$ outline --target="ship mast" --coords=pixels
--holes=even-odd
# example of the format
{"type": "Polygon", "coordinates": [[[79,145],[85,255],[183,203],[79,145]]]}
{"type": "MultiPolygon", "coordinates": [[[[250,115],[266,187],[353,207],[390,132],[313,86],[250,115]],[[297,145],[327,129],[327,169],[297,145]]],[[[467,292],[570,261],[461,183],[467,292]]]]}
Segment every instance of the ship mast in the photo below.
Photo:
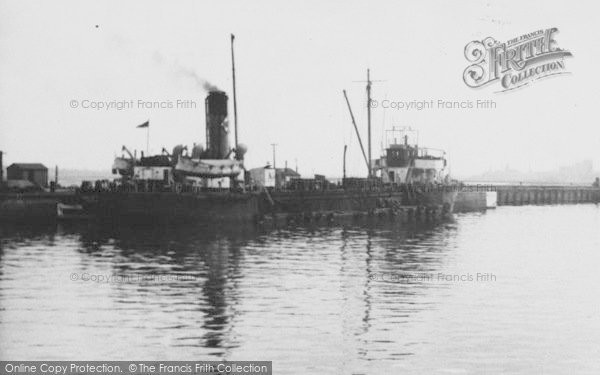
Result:
{"type": "Polygon", "coordinates": [[[234,34],[231,34],[231,53],[232,67],[233,89],[233,98],[234,120],[234,124],[235,146],[236,150],[238,146],[238,121],[237,112],[236,89],[236,79],[235,72],[234,49],[234,38],[235,38],[234,34]]]}
{"type": "Polygon", "coordinates": [[[367,93],[367,105],[368,127],[368,178],[372,178],[372,158],[371,135],[371,86],[370,73],[370,69],[367,69],[367,87],[366,85],[367,93]]]}
{"type": "Polygon", "coordinates": [[[346,159],[347,145],[344,145],[343,158],[343,179],[342,181],[343,183],[346,178],[346,159]]]}

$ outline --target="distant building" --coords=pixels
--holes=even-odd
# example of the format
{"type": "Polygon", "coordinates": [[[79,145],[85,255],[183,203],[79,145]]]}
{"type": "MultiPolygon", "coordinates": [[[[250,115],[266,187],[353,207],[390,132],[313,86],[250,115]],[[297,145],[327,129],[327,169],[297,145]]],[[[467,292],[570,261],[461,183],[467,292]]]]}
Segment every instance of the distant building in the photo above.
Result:
{"type": "Polygon", "coordinates": [[[254,168],[248,171],[250,185],[257,187],[275,187],[275,170],[268,165],[264,167],[254,168]]]}
{"type": "Polygon", "coordinates": [[[31,182],[39,186],[47,187],[48,183],[48,170],[43,164],[37,163],[14,163],[7,167],[7,180],[26,180],[31,182]]]}
{"type": "Polygon", "coordinates": [[[302,176],[301,175],[292,169],[287,167],[285,168],[277,168],[276,173],[278,185],[286,185],[293,179],[299,178],[302,176]]]}
{"type": "Polygon", "coordinates": [[[275,171],[268,163],[265,167],[253,168],[248,171],[249,179],[248,183],[253,186],[258,187],[287,187],[291,181],[302,176],[291,168],[277,168],[275,171]]]}

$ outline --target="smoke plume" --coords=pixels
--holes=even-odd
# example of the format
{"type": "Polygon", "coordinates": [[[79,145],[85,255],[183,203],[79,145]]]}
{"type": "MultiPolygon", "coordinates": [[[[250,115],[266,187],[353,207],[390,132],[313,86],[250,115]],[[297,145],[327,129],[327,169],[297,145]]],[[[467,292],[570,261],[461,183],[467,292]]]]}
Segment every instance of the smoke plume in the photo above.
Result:
{"type": "Polygon", "coordinates": [[[200,88],[208,92],[213,91],[219,91],[218,87],[207,80],[201,77],[192,69],[188,67],[183,66],[175,61],[168,61],[159,51],[155,51],[153,55],[153,59],[159,64],[164,65],[169,65],[173,70],[176,74],[186,78],[190,78],[194,80],[195,84],[200,88]]]}

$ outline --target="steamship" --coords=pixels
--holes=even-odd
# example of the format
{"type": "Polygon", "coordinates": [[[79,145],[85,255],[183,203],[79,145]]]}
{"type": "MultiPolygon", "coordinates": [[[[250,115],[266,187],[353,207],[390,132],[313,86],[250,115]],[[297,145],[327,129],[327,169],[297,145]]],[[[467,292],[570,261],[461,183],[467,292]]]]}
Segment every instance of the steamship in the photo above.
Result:
{"type": "Polygon", "coordinates": [[[371,81],[367,73],[369,140],[368,178],[346,178],[345,173],[341,183],[335,184],[318,175],[311,179],[302,179],[297,176],[279,176],[279,171],[272,168],[246,169],[244,163],[247,147],[237,141],[237,128],[234,51],[233,46],[235,36],[231,35],[235,137],[235,144],[231,148],[229,142],[228,95],[221,90],[210,90],[205,98],[206,132],[206,146],[195,144],[189,149],[184,145],[177,145],[170,151],[164,148],[159,155],[132,154],[127,147],[122,146],[123,154],[115,159],[112,170],[116,177],[112,182],[96,181],[95,185],[87,184],[81,188],[82,207],[94,217],[112,221],[123,219],[141,221],[151,220],[204,222],[268,220],[305,221],[333,220],[337,217],[410,217],[449,216],[452,212],[457,192],[448,182],[445,153],[436,154],[409,141],[408,135],[398,134],[399,129],[392,129],[382,157],[372,162],[370,143],[370,95],[371,81]]]}
{"type": "Polygon", "coordinates": [[[424,215],[435,214],[441,217],[452,213],[456,192],[448,183],[445,154],[441,152],[437,154],[410,142],[406,129],[393,129],[388,132],[389,139],[381,157],[372,163],[373,175],[369,178],[345,178],[339,183],[332,183],[319,176],[311,179],[293,178],[278,178],[278,171],[268,168],[246,169],[244,163],[247,147],[242,144],[229,147],[228,95],[222,91],[210,91],[205,100],[206,126],[206,148],[197,143],[190,148],[179,144],[170,151],[163,148],[161,154],[135,156],[123,145],[123,155],[114,159],[112,170],[116,177],[112,182],[96,182],[95,186],[81,187],[85,207],[97,217],[112,220],[123,219],[141,221],[192,221],[196,222],[274,220],[332,220],[339,216],[424,215]]]}

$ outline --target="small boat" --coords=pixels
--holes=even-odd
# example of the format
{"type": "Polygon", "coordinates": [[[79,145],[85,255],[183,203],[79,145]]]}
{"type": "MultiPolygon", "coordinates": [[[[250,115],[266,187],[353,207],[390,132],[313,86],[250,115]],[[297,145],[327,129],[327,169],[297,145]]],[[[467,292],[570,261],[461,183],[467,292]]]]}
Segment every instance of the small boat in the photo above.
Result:
{"type": "Polygon", "coordinates": [[[184,157],[180,157],[175,167],[175,171],[185,175],[216,178],[214,177],[232,177],[236,176],[243,171],[243,161],[227,159],[209,160],[196,160],[184,157]]]}
{"type": "Polygon", "coordinates": [[[83,206],[79,204],[75,204],[71,205],[72,204],[57,203],[56,210],[57,208],[57,218],[61,220],[86,220],[91,218],[91,215],[85,210],[83,206]]]}

